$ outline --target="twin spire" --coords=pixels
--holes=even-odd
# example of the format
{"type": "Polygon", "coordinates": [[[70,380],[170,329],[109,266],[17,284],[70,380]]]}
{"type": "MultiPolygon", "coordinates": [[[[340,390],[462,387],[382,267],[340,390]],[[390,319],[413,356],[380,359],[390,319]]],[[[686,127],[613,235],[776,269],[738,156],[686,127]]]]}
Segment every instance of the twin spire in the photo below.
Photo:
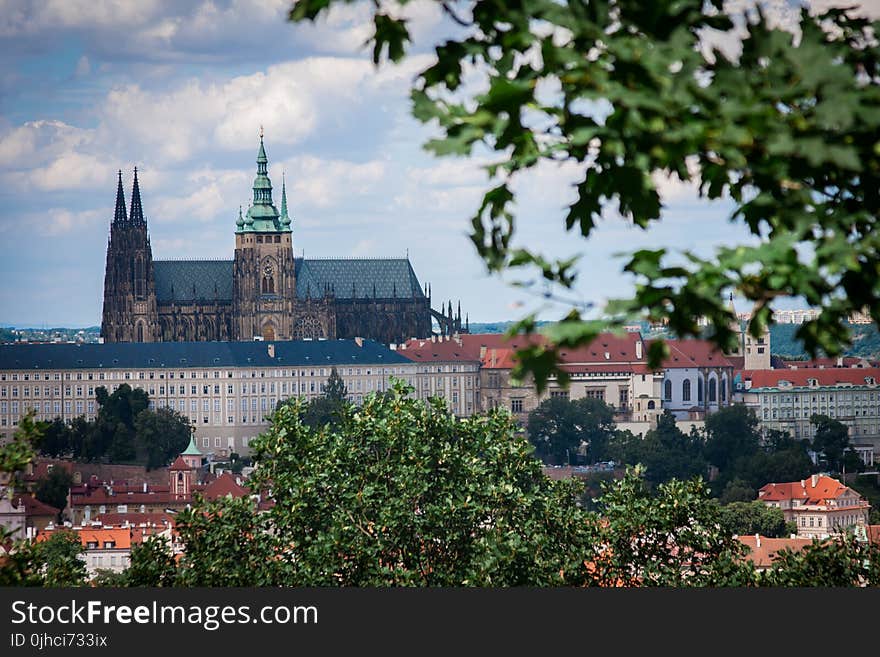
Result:
{"type": "Polygon", "coordinates": [[[118,182],[116,202],[113,224],[117,225],[129,223],[134,224],[146,224],[142,208],[137,171],[137,167],[135,167],[132,193],[131,214],[127,213],[122,181],[122,171],[118,170],[118,182]]]}

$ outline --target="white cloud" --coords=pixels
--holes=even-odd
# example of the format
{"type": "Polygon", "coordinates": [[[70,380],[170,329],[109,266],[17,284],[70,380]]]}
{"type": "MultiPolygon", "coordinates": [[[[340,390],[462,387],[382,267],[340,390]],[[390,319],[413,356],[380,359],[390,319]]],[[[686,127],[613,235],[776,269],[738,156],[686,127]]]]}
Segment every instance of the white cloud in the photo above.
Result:
{"type": "Polygon", "coordinates": [[[664,204],[685,200],[697,200],[699,195],[700,177],[700,169],[698,159],[694,156],[689,156],[686,160],[687,171],[691,178],[690,181],[683,181],[674,173],[663,174],[655,173],[653,177],[653,181],[664,204]]]}
{"type": "Polygon", "coordinates": [[[39,120],[25,123],[8,131],[0,137],[0,169],[25,169],[44,164],[59,156],[64,155],[88,140],[91,136],[89,131],[55,120],[39,120]]]}
{"type": "Polygon", "coordinates": [[[350,255],[353,256],[366,257],[375,255],[375,250],[377,243],[375,239],[369,238],[358,241],[352,249],[350,255]]]}
{"type": "MultiPolygon", "coordinates": [[[[197,170],[179,178],[175,188],[185,193],[148,195],[144,189],[144,199],[145,213],[149,222],[159,224],[195,220],[199,222],[215,222],[219,225],[225,221],[230,231],[233,230],[237,212],[236,208],[247,198],[249,183],[247,174],[243,171],[228,170],[221,171],[204,168],[197,170]]],[[[172,179],[174,175],[164,174],[163,178],[172,179]]],[[[167,184],[161,187],[167,190],[170,185],[167,184]]]]}
{"type": "Polygon", "coordinates": [[[297,208],[307,207],[326,208],[349,204],[353,197],[362,196],[373,192],[386,175],[386,164],[379,160],[358,163],[339,160],[323,159],[311,156],[303,156],[278,163],[272,167],[272,178],[276,189],[275,198],[276,204],[280,203],[280,168],[286,172],[288,200],[291,215],[295,216],[297,208]]]}
{"type": "Polygon", "coordinates": [[[52,208],[48,210],[27,216],[28,224],[35,226],[40,235],[51,236],[57,236],[66,234],[98,223],[104,219],[103,213],[99,210],[72,211],[64,208],[52,208]]]}

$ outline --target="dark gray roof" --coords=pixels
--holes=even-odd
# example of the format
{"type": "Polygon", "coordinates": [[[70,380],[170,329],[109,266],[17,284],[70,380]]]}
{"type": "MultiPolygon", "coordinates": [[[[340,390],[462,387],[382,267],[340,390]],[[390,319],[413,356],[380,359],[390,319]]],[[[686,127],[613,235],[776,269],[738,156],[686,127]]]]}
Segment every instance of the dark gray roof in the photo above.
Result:
{"type": "Polygon", "coordinates": [[[416,275],[408,259],[374,258],[345,258],[307,259],[297,258],[296,263],[296,294],[298,298],[319,297],[323,295],[325,288],[331,288],[338,299],[372,297],[374,284],[377,297],[390,298],[396,292],[397,297],[415,298],[423,298],[424,294],[416,275]]]}
{"type": "MultiPolygon", "coordinates": [[[[424,293],[408,258],[342,258],[310,259],[296,258],[296,293],[298,298],[323,296],[325,288],[333,289],[336,297],[341,299],[372,297],[374,290],[377,297],[424,298],[424,293]]],[[[153,262],[157,301],[165,303],[175,300],[217,300],[232,302],[233,260],[158,260],[153,262]]]]}
{"type": "Polygon", "coordinates": [[[90,368],[123,369],[175,369],[187,367],[276,367],[314,365],[323,366],[407,364],[412,362],[395,352],[372,340],[363,340],[360,348],[354,340],[340,340],[253,342],[185,342],[82,344],[0,344],[0,370],[37,370],[90,368]],[[269,357],[269,345],[274,345],[275,357],[269,357]]]}
{"type": "Polygon", "coordinates": [[[154,264],[154,276],[157,302],[165,302],[187,300],[216,300],[232,302],[233,260],[172,260],[168,261],[156,260],[154,264]]]}

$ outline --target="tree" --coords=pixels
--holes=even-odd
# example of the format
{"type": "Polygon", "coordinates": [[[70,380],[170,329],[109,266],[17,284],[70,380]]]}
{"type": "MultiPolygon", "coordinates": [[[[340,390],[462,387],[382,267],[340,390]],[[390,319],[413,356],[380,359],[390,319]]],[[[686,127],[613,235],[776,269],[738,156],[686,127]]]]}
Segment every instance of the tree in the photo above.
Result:
{"type": "Polygon", "coordinates": [[[750,535],[759,534],[766,537],[781,538],[797,533],[797,529],[794,523],[786,522],[781,509],[768,506],[759,500],[744,502],[734,502],[720,507],[720,521],[724,530],[732,535],[750,535]]]}
{"type": "MultiPolygon", "coordinates": [[[[456,3],[437,0],[443,12],[465,29],[436,48],[436,58],[418,77],[412,91],[413,115],[440,131],[426,146],[438,156],[488,154],[488,190],[471,220],[471,241],[491,272],[523,268],[563,291],[575,284],[577,257],[554,258],[521,246],[515,238],[515,186],[536,168],[566,162],[583,172],[575,200],[565,211],[564,226],[589,240],[613,207],[626,223],[647,231],[661,219],[664,204],[657,185],[670,177],[693,183],[705,199],[727,199],[734,207],[730,218],[744,225],[755,239],[742,244],[724,244],[708,257],[660,245],[630,253],[622,270],[636,278],[634,298],[608,305],[604,321],[585,321],[578,305],[547,332],[553,343],[520,350],[517,374],[533,373],[540,388],[551,374],[568,378],[556,365],[560,350],[589,343],[601,329],[622,324],[636,314],[658,323],[662,318],[678,336],[699,335],[699,317],[707,317],[714,330],[711,339],[725,348],[734,342],[733,317],[721,292],[732,291],[754,304],[748,330],[758,337],[771,319],[771,302],[782,296],[800,296],[823,312],[796,332],[810,353],[839,354],[849,338],[845,321],[851,312],[867,308],[875,322],[880,320],[880,281],[876,274],[880,234],[875,225],[880,214],[880,150],[874,148],[880,123],[880,47],[868,21],[836,8],[813,15],[801,10],[797,37],[772,25],[765,13],[713,0],[644,3],[631,0],[592,0],[588,3],[537,0],[506,4],[491,0],[456,3]],[[719,34],[741,43],[739,54],[730,54],[712,37],[719,34]],[[732,33],[736,26],[745,32],[740,40],[732,33]]],[[[406,22],[392,6],[374,2],[373,62],[404,60],[411,38],[406,22]]],[[[315,20],[343,0],[297,0],[288,15],[292,21],[315,20]]],[[[648,355],[652,365],[662,363],[665,347],[658,341],[648,355]]],[[[520,322],[518,331],[535,330],[534,314],[520,322]]]]}
{"type": "Polygon", "coordinates": [[[537,456],[546,462],[556,464],[570,464],[577,461],[577,456],[583,451],[589,463],[601,460],[605,457],[607,444],[615,429],[613,409],[600,400],[586,398],[574,400],[556,397],[544,400],[536,409],[529,413],[527,427],[529,439],[535,447],[537,456]]]}
{"type": "Polygon", "coordinates": [[[329,399],[339,404],[344,403],[347,399],[347,389],[335,366],[331,370],[330,375],[324,389],[324,396],[329,399]]]}
{"type": "Polygon", "coordinates": [[[697,434],[685,434],[676,425],[675,416],[667,409],[658,419],[658,424],[656,428],[647,432],[644,438],[636,437],[629,433],[618,434],[612,442],[609,453],[615,461],[631,465],[643,464],[643,477],[649,482],[655,484],[667,482],[673,479],[687,479],[705,474],[707,470],[707,464],[702,455],[703,439],[697,434]]]}
{"type": "Polygon", "coordinates": [[[96,444],[92,457],[105,457],[111,462],[119,463],[133,461],[136,457],[136,440],[135,419],[141,412],[149,407],[149,397],[143,389],[132,389],[128,384],[123,384],[109,396],[104,387],[97,387],[96,398],[100,407],[95,422],[94,436],[96,444]]]}
{"type": "Polygon", "coordinates": [[[787,549],[778,552],[772,568],[763,577],[764,585],[777,586],[799,587],[807,585],[830,587],[880,586],[880,546],[848,533],[823,542],[814,540],[812,544],[797,552],[787,549]]]}
{"type": "Polygon", "coordinates": [[[734,502],[750,502],[756,499],[756,487],[741,478],[736,478],[729,481],[723,488],[719,497],[719,502],[723,505],[728,505],[734,502]]]}
{"type": "Polygon", "coordinates": [[[319,427],[327,424],[336,425],[342,416],[344,409],[349,403],[347,399],[347,391],[343,381],[334,366],[331,371],[329,378],[323,388],[323,394],[313,399],[306,405],[302,409],[303,422],[312,427],[319,427]]]}
{"type": "Polygon", "coordinates": [[[706,420],[706,435],[705,454],[708,460],[722,471],[728,468],[735,459],[751,456],[758,451],[760,442],[759,422],[752,409],[742,404],[736,404],[722,408],[708,416],[706,420]]]}
{"type": "Polygon", "coordinates": [[[65,587],[82,585],[85,581],[87,573],[85,563],[81,556],[85,551],[78,534],[68,530],[56,530],[44,541],[32,544],[30,550],[29,559],[32,565],[37,567],[31,569],[32,583],[47,587],[65,587]]]}
{"type": "Polygon", "coordinates": [[[51,457],[63,457],[71,454],[72,449],[71,436],[71,431],[67,424],[59,418],[56,418],[50,422],[41,422],[40,426],[42,437],[39,443],[39,450],[41,454],[51,457]]]}
{"type": "Polygon", "coordinates": [[[148,470],[166,466],[177,455],[186,449],[191,437],[191,427],[189,418],[174,410],[167,408],[160,408],[154,411],[147,408],[139,412],[134,421],[134,428],[138,461],[145,464],[148,470]]]}
{"type": "Polygon", "coordinates": [[[844,455],[850,444],[849,434],[847,426],[837,420],[821,414],[813,414],[810,419],[811,424],[816,428],[812,445],[812,449],[821,456],[821,460],[826,463],[831,472],[840,472],[844,461],[844,455]]]}
{"type": "Polygon", "coordinates": [[[167,540],[163,537],[153,535],[137,545],[133,545],[131,550],[129,567],[122,573],[123,579],[115,585],[133,587],[166,587],[174,585],[177,573],[177,565],[167,540]]]}
{"type": "MultiPolygon", "coordinates": [[[[214,501],[199,500],[195,508],[181,512],[177,517],[176,528],[186,548],[177,570],[175,584],[182,586],[264,586],[297,584],[296,578],[285,581],[285,573],[276,555],[279,543],[269,532],[269,518],[263,514],[257,514],[254,501],[247,497],[237,499],[224,498],[214,501]]],[[[287,544],[284,551],[291,552],[294,544],[287,544]]]]}
{"type": "Polygon", "coordinates": [[[628,470],[625,478],[609,487],[599,501],[598,540],[592,544],[589,562],[594,564],[596,578],[600,585],[651,586],[747,586],[755,583],[755,573],[749,562],[743,560],[744,547],[722,528],[718,506],[709,496],[709,491],[700,478],[683,481],[673,480],[660,484],[653,495],[642,476],[641,467],[628,470]]]}
{"type": "Polygon", "coordinates": [[[38,481],[37,487],[35,495],[37,499],[59,510],[59,512],[64,510],[67,505],[67,499],[73,479],[69,472],[61,466],[51,468],[47,476],[38,481]]]}
{"type": "MultiPolygon", "coordinates": [[[[582,583],[587,576],[582,557],[588,529],[585,513],[576,505],[576,482],[553,482],[546,478],[511,416],[503,410],[459,420],[448,411],[442,399],[433,399],[427,404],[410,396],[414,389],[397,380],[385,395],[369,394],[360,408],[345,407],[339,426],[310,427],[301,420],[302,399],[293,400],[276,411],[271,428],[251,444],[257,466],[251,482],[255,490],[272,490],[275,504],[265,515],[273,530],[269,535],[243,521],[237,531],[229,531],[229,545],[237,543],[242,529],[271,542],[276,559],[256,559],[249,577],[295,585],[541,585],[582,583]]],[[[206,570],[194,560],[193,571],[206,570]]],[[[217,548],[202,552],[216,556],[217,548]]],[[[206,532],[217,531],[209,522],[206,532]]]]}

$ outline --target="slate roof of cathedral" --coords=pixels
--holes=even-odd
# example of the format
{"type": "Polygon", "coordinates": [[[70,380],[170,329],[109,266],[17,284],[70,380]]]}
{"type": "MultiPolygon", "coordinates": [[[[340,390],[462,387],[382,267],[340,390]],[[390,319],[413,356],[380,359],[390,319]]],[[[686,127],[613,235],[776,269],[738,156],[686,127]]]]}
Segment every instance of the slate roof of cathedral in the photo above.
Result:
{"type": "Polygon", "coordinates": [[[233,282],[233,260],[154,260],[154,277],[157,303],[167,303],[173,301],[188,301],[193,300],[231,302],[233,282]]]}
{"type": "Polygon", "coordinates": [[[424,298],[424,294],[414,271],[408,258],[330,258],[310,259],[296,258],[296,293],[298,298],[305,298],[310,295],[314,298],[323,296],[325,288],[330,288],[338,299],[371,298],[375,287],[375,295],[380,298],[389,298],[395,295],[399,298],[424,298]]]}
{"type": "Polygon", "coordinates": [[[174,369],[191,367],[274,367],[311,365],[320,366],[363,364],[405,364],[411,361],[373,340],[363,340],[360,347],[352,340],[336,340],[208,342],[104,343],[65,343],[37,344],[19,343],[0,345],[0,370],[34,370],[95,368],[118,369],[174,369]],[[267,347],[274,344],[274,356],[270,356],[267,347]]]}
{"type": "MultiPolygon", "coordinates": [[[[380,298],[424,298],[424,293],[409,260],[405,258],[329,258],[311,259],[295,258],[296,296],[302,299],[323,297],[325,289],[331,289],[338,299],[372,298],[375,285],[375,295],[380,298]]],[[[157,260],[153,263],[157,302],[164,304],[174,301],[217,301],[230,303],[233,295],[233,260],[157,260]]]]}

